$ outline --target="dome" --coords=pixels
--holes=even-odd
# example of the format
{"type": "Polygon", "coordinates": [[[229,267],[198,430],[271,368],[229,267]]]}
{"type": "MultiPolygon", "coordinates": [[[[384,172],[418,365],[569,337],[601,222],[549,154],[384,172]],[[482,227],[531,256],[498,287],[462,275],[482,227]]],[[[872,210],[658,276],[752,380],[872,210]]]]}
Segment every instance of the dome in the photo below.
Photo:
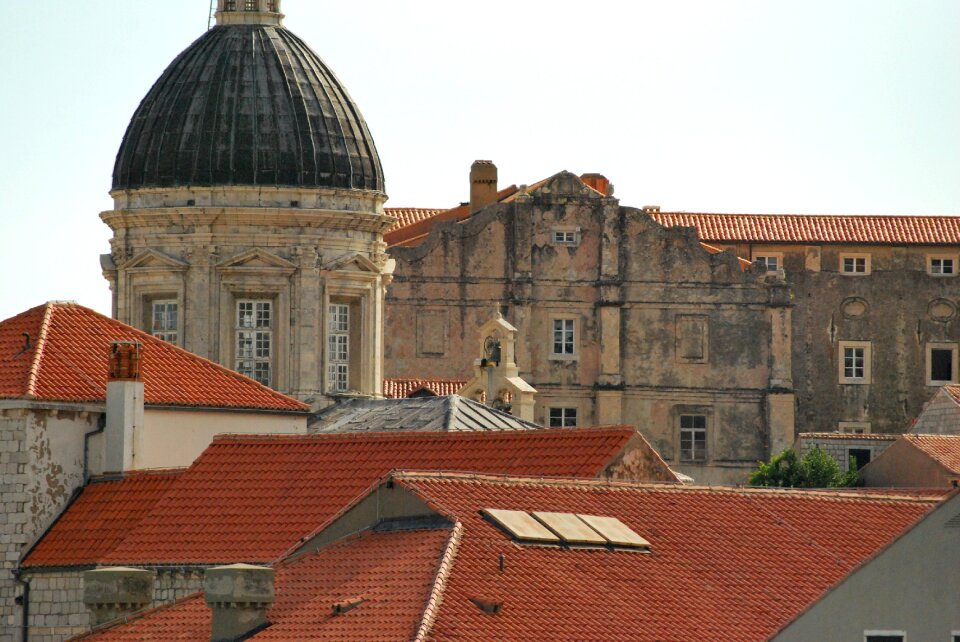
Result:
{"type": "Polygon", "coordinates": [[[382,170],[374,142],[355,103],[333,73],[301,39],[277,24],[220,24],[207,32],[174,60],[144,98],[130,122],[117,157],[113,175],[113,189],[231,186],[273,186],[384,191],[382,170]]]}

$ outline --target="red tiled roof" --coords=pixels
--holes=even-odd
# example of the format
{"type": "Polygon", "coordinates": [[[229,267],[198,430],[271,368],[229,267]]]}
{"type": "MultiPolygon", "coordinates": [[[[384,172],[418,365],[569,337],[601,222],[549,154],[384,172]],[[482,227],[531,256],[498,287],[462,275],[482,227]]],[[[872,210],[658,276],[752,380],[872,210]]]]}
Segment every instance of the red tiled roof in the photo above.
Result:
{"type": "Polygon", "coordinates": [[[424,379],[425,378],[412,379],[393,378],[384,380],[384,396],[388,398],[404,398],[419,390],[426,389],[438,396],[446,396],[455,395],[468,382],[466,380],[424,379]]]}
{"type": "Polygon", "coordinates": [[[945,385],[941,388],[943,388],[944,392],[956,402],[960,405],[960,385],[945,385]]]}
{"type": "MultiPolygon", "coordinates": [[[[396,225],[384,235],[384,240],[390,247],[416,244],[429,234],[434,224],[443,221],[460,221],[468,219],[471,215],[469,203],[450,209],[442,210],[404,226],[396,225]]],[[[518,192],[518,188],[514,185],[501,190],[497,193],[496,202],[506,201],[518,192]]]]}
{"type": "Polygon", "coordinates": [[[953,474],[960,474],[960,435],[907,434],[902,437],[935,460],[947,469],[953,474]]]}
{"type": "Polygon", "coordinates": [[[390,231],[395,231],[409,226],[429,218],[446,211],[446,208],[385,208],[385,213],[398,219],[397,223],[392,227],[390,231]]]}
{"type": "MultiPolygon", "coordinates": [[[[83,563],[128,564],[171,563],[197,563],[272,562],[393,468],[471,471],[531,476],[597,477],[636,433],[631,427],[610,428],[554,429],[484,433],[416,433],[334,434],[290,436],[219,436],[169,490],[166,494],[110,553],[85,559],[83,563]]],[[[61,566],[66,559],[79,563],[68,550],[50,548],[45,561],[50,566],[61,566]]],[[[56,526],[47,537],[57,533],[56,526]]]]}
{"type": "MultiPolygon", "coordinates": [[[[267,617],[272,626],[250,638],[256,641],[290,642],[308,640],[319,642],[341,642],[348,640],[409,640],[414,637],[417,623],[426,606],[433,580],[450,536],[449,528],[381,533],[366,533],[338,542],[317,552],[276,565],[275,587],[276,600],[267,617]],[[332,614],[333,604],[363,599],[359,607],[339,615],[332,614]]],[[[179,640],[209,641],[212,617],[203,597],[198,594],[173,605],[147,612],[125,624],[84,636],[80,639],[99,642],[131,642],[179,640]]]]}
{"type": "Polygon", "coordinates": [[[669,212],[654,212],[650,214],[656,222],[668,227],[681,226],[697,228],[701,240],[708,242],[822,243],[913,244],[948,245],[960,244],[960,216],[914,216],[800,215],[724,214],[669,212]]]}
{"type": "MultiPolygon", "coordinates": [[[[277,601],[268,617],[272,625],[251,640],[388,640],[578,642],[587,639],[637,642],[703,640],[761,641],[767,638],[840,579],[922,517],[937,502],[928,500],[796,491],[679,487],[423,473],[396,473],[392,480],[456,523],[452,529],[363,533],[277,565],[277,601]],[[518,545],[480,515],[483,508],[551,511],[616,516],[651,543],[651,553],[518,545]],[[345,615],[332,616],[333,603],[367,599],[345,615]],[[501,606],[496,616],[480,610],[476,600],[501,606]]],[[[98,642],[174,639],[174,631],[208,631],[210,617],[188,600],[91,636],[98,642]]]]}
{"type": "Polygon", "coordinates": [[[657,486],[633,486],[584,482],[399,474],[394,480],[463,525],[464,533],[429,640],[482,641],[500,639],[561,642],[588,639],[603,640],[764,640],[863,560],[890,541],[934,505],[932,501],[805,492],[657,486]],[[479,514],[482,508],[526,510],[541,510],[615,516],[652,543],[652,555],[517,545],[479,514]],[[493,618],[471,603],[471,597],[503,603],[500,614],[493,618]],[[497,560],[503,555],[505,571],[500,572],[497,560]]]}
{"type": "Polygon", "coordinates": [[[88,484],[50,531],[28,555],[22,566],[63,566],[80,565],[99,558],[113,549],[145,517],[181,474],[183,470],[170,470],[128,473],[120,480],[96,481],[88,484]]]}
{"type": "Polygon", "coordinates": [[[210,407],[302,412],[310,410],[308,406],[230,370],[120,322],[73,303],[46,303],[0,323],[0,398],[15,399],[19,398],[78,403],[101,403],[105,401],[110,343],[116,341],[139,341],[143,347],[142,373],[147,405],[210,407]],[[30,335],[30,347],[25,349],[25,334],[30,335]]]}
{"type": "Polygon", "coordinates": [[[895,441],[900,438],[901,434],[869,433],[852,433],[830,432],[822,432],[820,433],[799,433],[801,439],[831,440],[849,440],[876,441],[895,441]]]}

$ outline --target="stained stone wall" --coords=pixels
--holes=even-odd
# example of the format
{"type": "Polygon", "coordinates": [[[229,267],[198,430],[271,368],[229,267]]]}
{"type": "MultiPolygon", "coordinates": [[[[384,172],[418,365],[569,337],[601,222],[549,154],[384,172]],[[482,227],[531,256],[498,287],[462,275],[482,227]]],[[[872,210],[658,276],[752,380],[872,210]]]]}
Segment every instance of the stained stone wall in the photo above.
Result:
{"type": "Polygon", "coordinates": [[[562,173],[509,202],[487,206],[463,223],[438,223],[420,246],[391,248],[398,267],[387,298],[385,352],[387,377],[469,378],[481,339],[476,333],[498,307],[519,331],[515,358],[522,378],[537,389],[535,421],[549,423],[551,408],[574,408],[578,425],[628,424],[637,426],[672,467],[705,483],[739,483],[756,461],[791,445],[794,439],[790,349],[792,305],[787,285],[752,268],[745,272],[733,253],[714,254],[702,247],[692,229],[665,229],[640,210],[620,206],[617,200],[586,187],[574,174],[562,173]],[[681,416],[700,415],[706,424],[706,452],[690,460],[681,453],[681,416]],[[572,354],[553,354],[553,330],[557,320],[573,321],[575,347],[572,354]],[[555,232],[570,233],[558,243],[555,232]]]}
{"type": "Polygon", "coordinates": [[[84,435],[96,430],[100,413],[84,410],[61,410],[38,407],[13,407],[8,403],[6,408],[0,409],[0,546],[2,561],[0,572],[0,642],[19,640],[20,608],[14,601],[23,593],[15,578],[14,572],[22,555],[60,513],[83,482],[84,450],[84,435]]]}
{"type": "Polygon", "coordinates": [[[941,390],[927,403],[910,432],[917,434],[931,434],[960,435],[960,404],[944,390],[941,390]]]}
{"type": "Polygon", "coordinates": [[[850,449],[865,450],[870,451],[870,461],[874,460],[897,440],[900,436],[879,434],[872,435],[801,433],[798,437],[796,448],[798,455],[802,457],[815,448],[823,450],[835,460],[845,473],[849,470],[850,449]]]}

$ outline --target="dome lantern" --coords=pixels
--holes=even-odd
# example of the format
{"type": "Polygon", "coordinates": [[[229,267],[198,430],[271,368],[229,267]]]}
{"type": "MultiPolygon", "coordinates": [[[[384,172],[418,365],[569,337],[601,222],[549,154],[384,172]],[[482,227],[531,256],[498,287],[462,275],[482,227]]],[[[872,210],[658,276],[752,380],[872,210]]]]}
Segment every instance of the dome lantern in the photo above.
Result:
{"type": "Polygon", "coordinates": [[[281,25],[283,17],[280,6],[282,0],[218,0],[216,16],[217,25],[257,24],[264,25],[281,25]]]}

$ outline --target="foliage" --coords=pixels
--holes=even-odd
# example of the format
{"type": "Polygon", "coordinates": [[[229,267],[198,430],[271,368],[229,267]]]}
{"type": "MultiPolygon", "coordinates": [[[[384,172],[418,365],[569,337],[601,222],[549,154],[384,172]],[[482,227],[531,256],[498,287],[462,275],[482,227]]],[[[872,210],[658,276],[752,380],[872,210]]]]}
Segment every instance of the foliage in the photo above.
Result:
{"type": "Polygon", "coordinates": [[[849,472],[843,472],[837,462],[823,450],[814,447],[803,458],[799,457],[793,449],[788,449],[773,457],[769,463],[759,462],[759,468],[750,475],[750,484],[756,486],[799,488],[825,488],[852,487],[860,484],[859,475],[853,462],[850,463],[849,472]]]}

